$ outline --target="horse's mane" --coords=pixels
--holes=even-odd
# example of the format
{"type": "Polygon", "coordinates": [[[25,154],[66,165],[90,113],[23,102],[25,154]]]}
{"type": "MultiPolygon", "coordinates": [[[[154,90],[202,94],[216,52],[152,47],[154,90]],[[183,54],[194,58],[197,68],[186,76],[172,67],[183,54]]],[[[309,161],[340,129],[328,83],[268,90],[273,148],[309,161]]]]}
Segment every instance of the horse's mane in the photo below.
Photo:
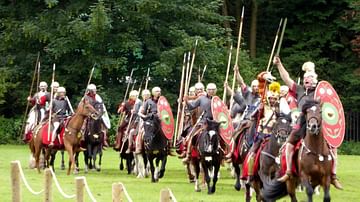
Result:
{"type": "Polygon", "coordinates": [[[306,114],[307,109],[311,108],[312,106],[319,105],[320,103],[319,101],[315,100],[307,100],[303,106],[302,109],[302,113],[305,114],[306,114]]]}

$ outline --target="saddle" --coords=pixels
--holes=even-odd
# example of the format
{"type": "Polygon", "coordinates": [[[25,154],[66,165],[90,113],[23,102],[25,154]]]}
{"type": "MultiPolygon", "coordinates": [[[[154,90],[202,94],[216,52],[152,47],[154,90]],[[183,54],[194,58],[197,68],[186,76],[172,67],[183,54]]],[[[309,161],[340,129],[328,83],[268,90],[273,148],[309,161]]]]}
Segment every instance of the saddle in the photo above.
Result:
{"type": "Polygon", "coordinates": [[[240,122],[239,129],[235,134],[234,132],[234,137],[232,138],[236,139],[239,134],[243,134],[243,133],[245,130],[250,128],[251,126],[251,122],[252,124],[251,120],[242,120],[244,121],[240,122]]]}
{"type": "MultiPolygon", "coordinates": [[[[71,118],[66,118],[60,125],[57,131],[57,137],[54,142],[54,148],[56,148],[60,149],[64,147],[64,143],[63,140],[65,132],[66,127],[70,119],[71,118]]],[[[46,145],[50,144],[51,140],[52,130],[50,130],[50,137],[48,140],[48,130],[49,124],[47,121],[42,127],[41,129],[42,141],[43,144],[46,145]]]]}

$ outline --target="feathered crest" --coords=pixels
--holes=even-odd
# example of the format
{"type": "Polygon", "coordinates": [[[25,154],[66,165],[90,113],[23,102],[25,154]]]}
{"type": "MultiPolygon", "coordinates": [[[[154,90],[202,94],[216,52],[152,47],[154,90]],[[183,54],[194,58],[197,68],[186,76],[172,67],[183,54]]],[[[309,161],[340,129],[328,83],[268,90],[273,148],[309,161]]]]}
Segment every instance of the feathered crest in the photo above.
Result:
{"type": "Polygon", "coordinates": [[[280,86],[281,86],[279,82],[272,82],[269,86],[269,91],[273,92],[274,93],[278,93],[276,94],[280,93],[280,86]]]}

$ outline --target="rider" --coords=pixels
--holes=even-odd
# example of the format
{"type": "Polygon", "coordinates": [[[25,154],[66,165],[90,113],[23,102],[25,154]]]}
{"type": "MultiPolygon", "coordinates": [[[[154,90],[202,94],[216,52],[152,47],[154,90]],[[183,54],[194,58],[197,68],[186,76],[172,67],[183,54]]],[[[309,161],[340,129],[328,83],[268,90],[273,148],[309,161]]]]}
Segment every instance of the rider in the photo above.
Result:
{"type": "Polygon", "coordinates": [[[103,141],[103,146],[108,147],[107,138],[107,132],[106,127],[108,129],[110,129],[111,125],[110,124],[110,120],[105,106],[102,99],[98,93],[97,95],[97,90],[96,85],[92,84],[89,84],[87,88],[86,97],[88,97],[90,101],[91,105],[95,107],[95,105],[99,103],[102,104],[103,110],[103,114],[101,118],[103,122],[103,124],[106,128],[103,128],[103,132],[104,136],[103,141]]]}
{"type": "Polygon", "coordinates": [[[39,85],[39,92],[38,92],[32,97],[28,97],[27,99],[32,105],[36,105],[36,109],[38,116],[36,125],[42,122],[45,117],[46,108],[46,104],[49,100],[49,92],[47,92],[47,88],[48,86],[46,82],[42,81],[41,81],[39,85]]]}
{"type": "MultiPolygon", "coordinates": [[[[288,73],[281,62],[280,58],[277,55],[272,62],[278,67],[279,72],[282,79],[289,88],[290,92],[294,92],[296,94],[298,107],[301,110],[306,101],[314,99],[314,93],[318,82],[317,78],[317,74],[315,72],[315,64],[312,62],[305,62],[302,67],[305,72],[303,79],[303,86],[297,85],[290,77],[288,73]]],[[[304,114],[301,113],[294,126],[287,141],[285,149],[286,155],[286,159],[285,157],[287,167],[286,174],[279,178],[278,181],[284,182],[288,180],[292,173],[291,174],[292,161],[294,145],[305,135],[304,131],[306,126],[306,122],[304,114]]],[[[336,159],[333,162],[331,182],[337,189],[342,189],[342,186],[338,180],[336,176],[336,159]]],[[[334,150],[335,156],[336,157],[336,150],[334,150]]]]}
{"type": "Polygon", "coordinates": [[[54,117],[53,120],[53,129],[51,139],[51,143],[50,141],[49,147],[52,147],[57,136],[57,131],[60,125],[64,123],[64,121],[67,117],[71,115],[71,111],[67,101],[66,98],[66,89],[63,87],[58,87],[57,90],[57,92],[52,104],[52,112],[54,117]]]}
{"type": "MultiPolygon", "coordinates": [[[[144,129],[143,124],[143,120],[141,119],[139,119],[139,124],[138,126],[139,130],[138,134],[136,138],[136,145],[135,154],[140,154],[142,152],[143,144],[144,129]]],[[[138,116],[139,118],[142,114],[140,113],[142,112],[144,108],[144,104],[150,97],[151,99],[151,94],[149,90],[148,89],[144,89],[142,92],[142,100],[143,98],[142,104],[138,112],[138,116]]]]}
{"type": "Polygon", "coordinates": [[[216,91],[217,89],[215,84],[213,83],[209,83],[206,89],[207,93],[206,95],[202,95],[192,102],[190,101],[189,100],[188,96],[184,96],[184,100],[189,110],[193,110],[197,108],[199,108],[202,115],[200,118],[200,122],[196,125],[194,126],[192,134],[187,135],[189,138],[187,147],[186,156],[182,161],[185,163],[189,162],[190,160],[191,151],[192,147],[190,146],[194,146],[196,142],[194,140],[193,142],[193,137],[201,133],[205,126],[206,120],[208,119],[212,120],[213,118],[211,108],[211,101],[212,97],[216,95],[216,91]]]}
{"type": "Polygon", "coordinates": [[[128,147],[126,151],[126,153],[130,153],[133,141],[133,136],[136,135],[136,131],[139,123],[138,111],[139,112],[141,105],[142,107],[142,102],[139,98],[138,100],[139,92],[136,90],[134,90],[130,92],[129,98],[131,98],[135,100],[134,106],[131,110],[132,118],[133,122],[128,124],[132,124],[131,128],[129,132],[128,141],[128,147]]]}

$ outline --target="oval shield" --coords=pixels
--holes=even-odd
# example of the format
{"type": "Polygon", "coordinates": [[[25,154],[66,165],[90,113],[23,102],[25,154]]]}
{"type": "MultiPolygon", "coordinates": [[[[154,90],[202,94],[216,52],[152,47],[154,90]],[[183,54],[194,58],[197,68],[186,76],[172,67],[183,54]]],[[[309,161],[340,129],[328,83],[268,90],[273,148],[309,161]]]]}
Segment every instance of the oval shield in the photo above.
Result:
{"type": "Polygon", "coordinates": [[[316,88],[314,98],[316,99],[320,99],[322,103],[322,125],[321,130],[324,137],[330,145],[336,148],[340,146],[344,138],[345,132],[345,119],[343,107],[338,95],[334,89],[331,84],[326,81],[322,81],[318,83],[316,88]]]}
{"type": "Polygon", "coordinates": [[[227,145],[230,145],[231,140],[234,129],[232,124],[232,120],[230,116],[230,113],[227,107],[218,96],[214,96],[211,101],[211,108],[213,117],[217,122],[221,122],[219,130],[220,134],[220,135],[224,141],[227,145]]]}
{"type": "Polygon", "coordinates": [[[170,141],[173,137],[174,133],[174,119],[170,105],[167,100],[164,96],[160,96],[160,97],[157,104],[157,108],[160,120],[161,120],[161,128],[164,133],[164,134],[170,141]]]}

